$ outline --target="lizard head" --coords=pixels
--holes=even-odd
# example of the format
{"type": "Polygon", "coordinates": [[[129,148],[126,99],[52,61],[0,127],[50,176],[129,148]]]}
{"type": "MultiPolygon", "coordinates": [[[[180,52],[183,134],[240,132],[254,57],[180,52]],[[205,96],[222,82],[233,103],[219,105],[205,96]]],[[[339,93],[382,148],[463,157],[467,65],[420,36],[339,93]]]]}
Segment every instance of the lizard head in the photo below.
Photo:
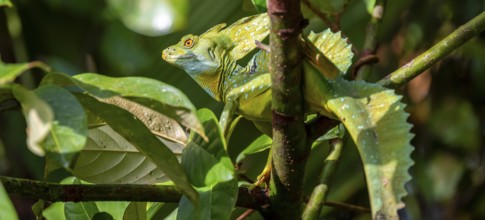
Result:
{"type": "Polygon", "coordinates": [[[217,54],[218,45],[214,40],[189,34],[183,37],[180,42],[163,50],[162,57],[167,62],[184,70],[191,75],[209,74],[215,73],[219,67],[219,63],[220,54],[217,54]]]}
{"type": "Polygon", "coordinates": [[[226,24],[218,24],[199,36],[193,35],[187,35],[183,37],[180,42],[175,45],[169,47],[163,51],[162,58],[169,63],[183,69],[188,73],[193,76],[201,74],[210,74],[217,73],[218,69],[221,65],[226,65],[226,63],[222,64],[222,60],[229,58],[230,61],[236,61],[242,58],[256,47],[255,41],[261,41],[269,34],[269,17],[265,13],[243,18],[237,21],[225,29],[226,24]]]}

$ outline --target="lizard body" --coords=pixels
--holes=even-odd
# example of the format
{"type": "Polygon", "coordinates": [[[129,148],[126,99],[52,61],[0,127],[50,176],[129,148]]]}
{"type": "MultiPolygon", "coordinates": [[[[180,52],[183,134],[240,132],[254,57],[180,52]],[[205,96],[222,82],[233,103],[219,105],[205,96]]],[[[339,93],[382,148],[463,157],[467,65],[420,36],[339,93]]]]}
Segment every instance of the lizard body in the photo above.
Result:
{"type": "MultiPolygon", "coordinates": [[[[413,148],[410,144],[411,137],[410,126],[406,121],[408,115],[404,111],[404,104],[400,103],[401,96],[396,95],[394,91],[377,85],[360,81],[347,81],[340,77],[349,68],[353,55],[348,44],[339,34],[326,31],[318,34],[312,33],[301,39],[300,45],[303,49],[303,91],[305,114],[317,113],[336,119],[343,123],[358,148],[364,166],[371,203],[373,217],[381,215],[397,220],[397,210],[401,205],[401,199],[406,193],[403,184],[411,178],[407,172],[412,163],[410,155],[413,148]]],[[[264,133],[271,135],[271,82],[268,67],[269,57],[266,51],[257,52],[245,67],[236,62],[256,48],[255,41],[262,41],[269,33],[269,20],[265,13],[241,19],[225,29],[225,24],[217,25],[200,36],[192,35],[185,35],[178,44],[166,48],[162,54],[162,58],[171,64],[183,69],[203,88],[215,99],[225,103],[220,120],[220,125],[224,136],[230,126],[234,114],[238,114],[252,121],[264,133]]]]}

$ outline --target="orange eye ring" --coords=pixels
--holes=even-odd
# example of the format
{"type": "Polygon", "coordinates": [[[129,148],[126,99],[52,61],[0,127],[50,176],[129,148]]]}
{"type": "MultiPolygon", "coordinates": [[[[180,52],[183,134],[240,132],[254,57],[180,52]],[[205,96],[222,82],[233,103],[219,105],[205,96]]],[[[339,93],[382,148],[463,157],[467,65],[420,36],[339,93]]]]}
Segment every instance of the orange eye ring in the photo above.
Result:
{"type": "Polygon", "coordinates": [[[190,38],[188,40],[187,38],[184,42],[184,47],[189,48],[191,48],[193,46],[194,42],[194,40],[190,38]]]}

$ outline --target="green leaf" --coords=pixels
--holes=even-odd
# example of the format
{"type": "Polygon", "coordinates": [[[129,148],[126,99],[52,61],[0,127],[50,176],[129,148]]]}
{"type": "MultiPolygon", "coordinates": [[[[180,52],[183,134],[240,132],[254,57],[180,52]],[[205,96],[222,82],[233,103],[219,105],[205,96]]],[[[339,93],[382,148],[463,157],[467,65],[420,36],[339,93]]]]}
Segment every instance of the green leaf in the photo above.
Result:
{"type": "Polygon", "coordinates": [[[64,212],[64,207],[65,203],[61,202],[57,202],[50,205],[50,206],[43,211],[43,216],[48,220],[66,220],[66,218],[64,212]]]}
{"type": "Polygon", "coordinates": [[[256,9],[259,13],[263,13],[267,11],[266,0],[251,0],[256,9]]]}
{"type": "Polygon", "coordinates": [[[374,8],[376,3],[376,0],[363,0],[366,6],[367,12],[372,15],[373,13],[374,8]]]}
{"type": "Polygon", "coordinates": [[[150,36],[158,36],[180,30],[185,27],[189,5],[187,0],[144,0],[142,5],[139,1],[126,1],[108,0],[108,4],[118,16],[126,27],[138,33],[150,36]]]}
{"type": "Polygon", "coordinates": [[[73,77],[77,85],[91,94],[99,98],[108,98],[114,96],[120,96],[133,101],[150,108],[176,120],[178,122],[204,136],[204,132],[200,123],[195,114],[195,108],[186,96],[176,88],[162,82],[156,80],[140,77],[128,77],[114,78],[91,73],[85,73],[73,77]]]}
{"type": "MultiPolygon", "coordinates": [[[[166,174],[132,144],[122,136],[114,131],[110,126],[106,125],[88,130],[88,140],[86,145],[80,153],[72,170],[73,175],[87,182],[107,184],[111,183],[140,184],[152,184],[169,180],[166,174]]],[[[182,152],[183,145],[176,143],[160,139],[179,159],[182,152]]]]}
{"type": "MultiPolygon", "coordinates": [[[[83,219],[90,220],[95,214],[99,212],[95,202],[65,202],[64,205],[64,214],[66,219],[83,219]]],[[[63,184],[82,184],[80,180],[77,179],[72,177],[69,177],[60,182],[63,184]]]]}
{"type": "Polygon", "coordinates": [[[10,199],[1,182],[0,183],[0,211],[1,209],[0,215],[0,219],[6,219],[17,220],[18,218],[16,211],[10,200],[10,199]]]}
{"type": "Polygon", "coordinates": [[[153,134],[157,135],[158,137],[162,137],[171,141],[179,143],[185,145],[187,141],[187,137],[185,132],[183,128],[174,120],[149,108],[132,101],[119,97],[111,97],[113,98],[102,99],[103,102],[110,104],[115,105],[124,109],[128,111],[135,116],[145,124],[147,128],[151,130],[153,134]]]}
{"type": "Polygon", "coordinates": [[[112,219],[123,219],[124,214],[127,207],[129,206],[130,202],[95,202],[98,208],[100,213],[104,212],[105,213],[110,213],[108,214],[112,216],[112,219]]]}
{"type": "Polygon", "coordinates": [[[135,118],[128,112],[118,107],[100,102],[93,98],[85,95],[79,95],[78,98],[86,109],[96,116],[102,119],[114,130],[135,146],[138,150],[144,154],[154,163],[180,188],[184,195],[188,196],[193,202],[197,201],[197,194],[191,185],[182,167],[179,163],[176,157],[171,150],[156,138],[145,126],[142,122],[135,118]]]}
{"type": "MultiPolygon", "coordinates": [[[[180,125],[178,122],[162,114],[147,107],[125,98],[117,97],[106,98],[100,99],[100,101],[120,107],[128,111],[139,119],[156,135],[174,142],[185,144],[187,141],[187,136],[184,129],[180,125]]],[[[61,73],[50,73],[44,77],[41,84],[43,85],[48,84],[53,84],[65,87],[66,88],[73,92],[79,91],[79,88],[75,86],[76,81],[69,76],[61,73]]],[[[98,118],[90,117],[89,126],[105,124],[103,121],[98,118]]]]}
{"type": "MultiPolygon", "coordinates": [[[[12,81],[24,72],[30,69],[35,68],[40,68],[46,72],[50,72],[50,67],[49,67],[45,64],[41,62],[36,61],[28,63],[8,64],[6,64],[0,61],[0,85],[3,85],[12,81]]],[[[7,3],[3,3],[5,4],[9,4],[8,0],[7,3]]],[[[2,4],[2,2],[0,2],[0,7],[2,4]]]]}
{"type": "Polygon", "coordinates": [[[40,145],[44,140],[47,136],[51,130],[52,125],[54,117],[53,111],[46,101],[40,98],[33,92],[26,89],[19,85],[13,85],[12,88],[12,92],[14,96],[20,103],[22,107],[22,110],[27,122],[27,146],[29,147],[30,151],[37,155],[42,156],[46,153],[40,145]]]}
{"type": "Polygon", "coordinates": [[[407,170],[414,164],[410,156],[413,148],[410,142],[413,136],[410,132],[411,125],[406,122],[408,115],[404,110],[405,105],[400,102],[401,96],[395,94],[393,90],[387,89],[377,85],[359,81],[347,81],[339,78],[335,81],[331,82],[333,94],[326,94],[330,97],[326,105],[339,119],[345,126],[357,146],[364,168],[371,204],[373,218],[398,219],[397,210],[405,206],[401,200],[407,193],[404,186],[411,178],[407,170]]]}
{"type": "Polygon", "coordinates": [[[147,212],[146,208],[147,204],[146,202],[131,202],[126,209],[123,216],[123,220],[146,220],[147,218],[147,212]]]}
{"type": "Polygon", "coordinates": [[[177,215],[177,219],[229,219],[235,204],[238,190],[235,175],[234,168],[226,151],[224,138],[221,133],[216,117],[212,112],[206,109],[198,110],[198,115],[211,142],[205,142],[201,136],[192,132],[187,145],[182,154],[182,164],[191,182],[195,185],[200,198],[199,202],[195,204],[190,203],[186,197],[181,198],[177,215]]]}
{"type": "Polygon", "coordinates": [[[76,153],[83,149],[87,139],[87,118],[83,108],[74,95],[62,88],[54,85],[44,85],[36,89],[35,93],[41,98],[49,104],[54,114],[54,118],[50,133],[41,144],[42,148],[49,154],[49,158],[54,160],[61,166],[67,169],[76,153]]]}
{"type": "Polygon", "coordinates": [[[83,219],[90,220],[95,214],[99,212],[95,203],[96,202],[81,202],[77,203],[73,202],[66,202],[64,205],[64,211],[66,219],[83,219]]]}
{"type": "Polygon", "coordinates": [[[0,0],[0,8],[2,6],[11,7],[14,5],[10,2],[12,1],[6,0],[0,0]]]}
{"type": "Polygon", "coordinates": [[[238,155],[236,159],[236,163],[240,163],[247,155],[249,155],[264,151],[265,150],[270,148],[272,144],[272,139],[268,136],[266,135],[262,135],[255,140],[238,155]]]}

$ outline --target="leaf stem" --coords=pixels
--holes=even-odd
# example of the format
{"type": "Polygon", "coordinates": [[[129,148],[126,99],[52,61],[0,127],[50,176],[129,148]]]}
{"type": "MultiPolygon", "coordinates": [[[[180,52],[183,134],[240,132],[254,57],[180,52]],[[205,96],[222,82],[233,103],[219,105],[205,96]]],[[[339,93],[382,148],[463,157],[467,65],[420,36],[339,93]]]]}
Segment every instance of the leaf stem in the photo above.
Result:
{"type": "Polygon", "coordinates": [[[483,12],[465,24],[461,26],[445,38],[428,50],[398,69],[378,82],[380,85],[392,88],[396,88],[405,84],[421,73],[466,42],[484,30],[485,30],[485,12],[483,12]]]}
{"type": "Polygon", "coordinates": [[[343,144],[341,138],[338,138],[330,140],[331,149],[330,153],[324,162],[324,167],[321,174],[319,183],[314,189],[303,213],[303,220],[309,220],[318,219],[319,214],[322,206],[325,202],[328,194],[329,187],[328,183],[337,169],[338,161],[339,160],[343,144]]]}

